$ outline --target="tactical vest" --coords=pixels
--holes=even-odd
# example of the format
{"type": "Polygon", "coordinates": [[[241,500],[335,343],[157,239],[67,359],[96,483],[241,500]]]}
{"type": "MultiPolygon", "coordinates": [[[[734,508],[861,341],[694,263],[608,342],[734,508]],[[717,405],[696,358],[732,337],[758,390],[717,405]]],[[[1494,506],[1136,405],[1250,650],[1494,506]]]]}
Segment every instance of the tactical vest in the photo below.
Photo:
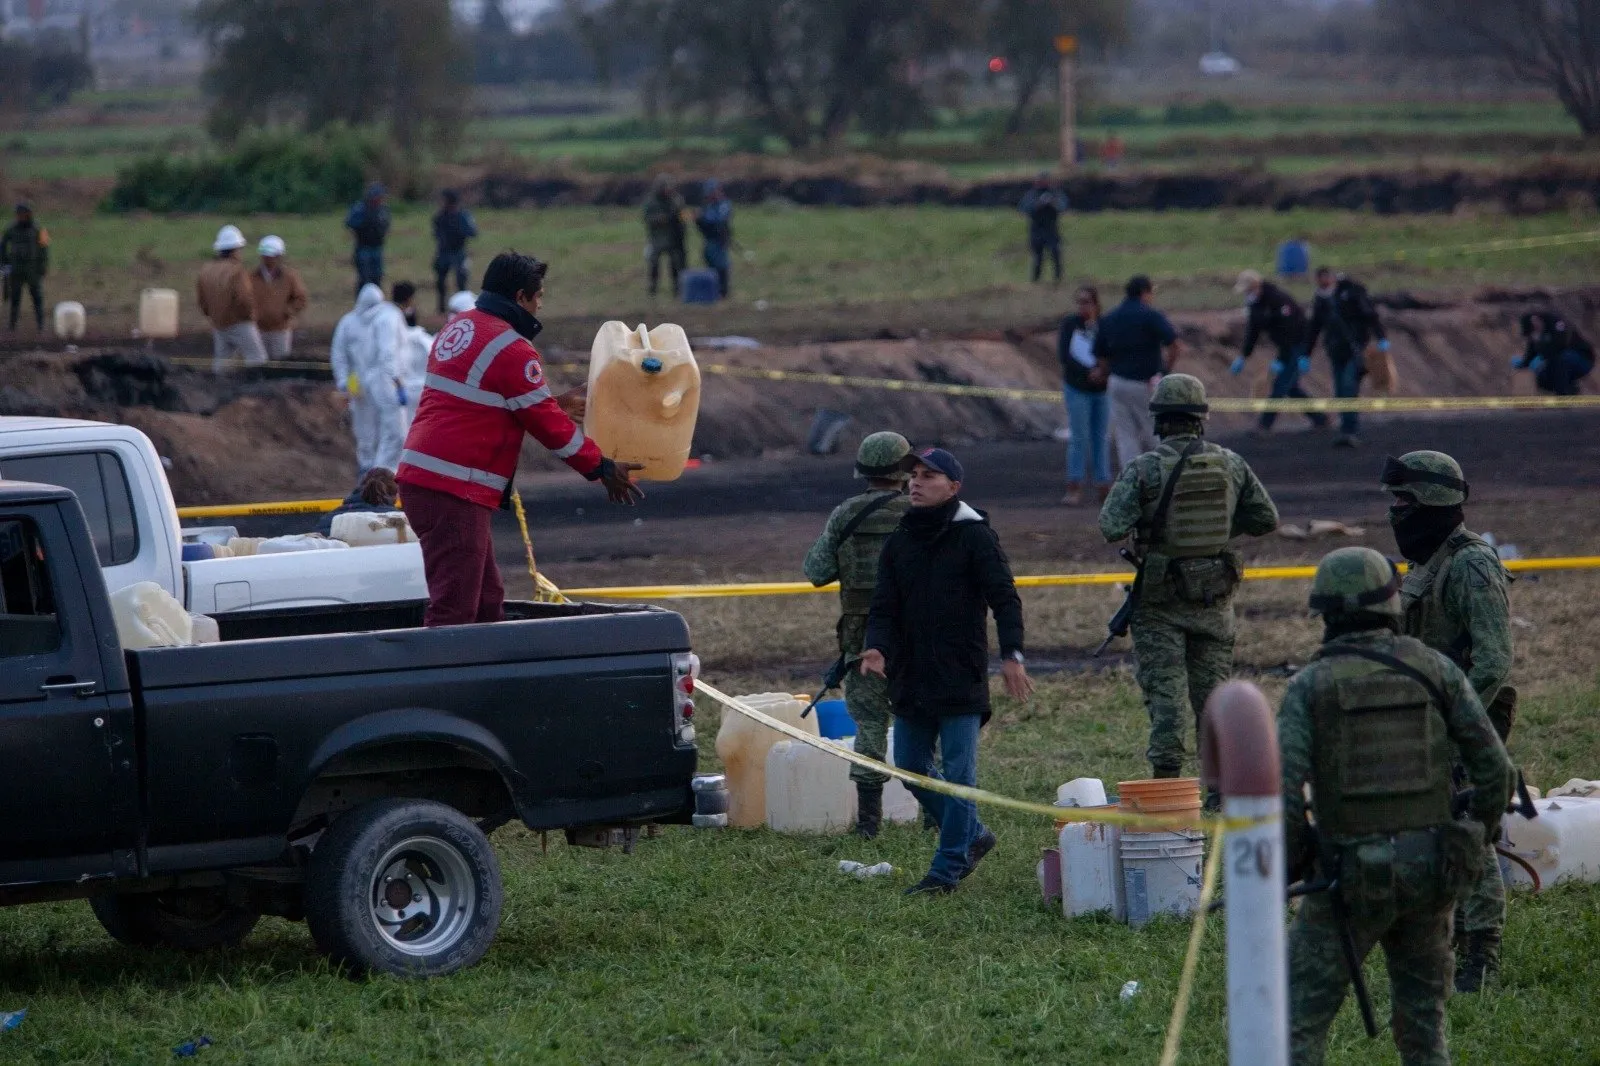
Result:
{"type": "Polygon", "coordinates": [[[1426,564],[1411,569],[1403,580],[1400,594],[1404,613],[1403,630],[1405,634],[1448,656],[1465,670],[1471,659],[1471,635],[1464,618],[1453,616],[1446,608],[1446,581],[1456,556],[1470,546],[1477,545],[1495,559],[1495,567],[1503,572],[1494,549],[1476,533],[1461,528],[1451,535],[1426,564]]]}
{"type": "MultiPolygon", "coordinates": [[[[1314,807],[1319,827],[1329,838],[1348,838],[1428,828],[1451,822],[1453,750],[1443,709],[1422,682],[1393,668],[1363,658],[1338,654],[1337,644],[1318,652],[1316,691],[1313,696],[1314,807]]],[[[1425,646],[1411,638],[1397,637],[1391,643],[1366,646],[1397,658],[1430,679],[1442,692],[1444,685],[1438,662],[1425,646]]]]}
{"type": "MultiPolygon", "coordinates": [[[[837,555],[842,614],[864,616],[868,614],[877,582],[878,564],[884,543],[910,509],[910,497],[900,494],[862,520],[849,538],[838,546],[837,555]]],[[[875,491],[855,497],[846,502],[842,521],[847,524],[865,508],[885,495],[885,491],[875,491]]]]}
{"type": "MultiPolygon", "coordinates": [[[[1224,449],[1208,442],[1188,460],[1178,478],[1164,526],[1157,541],[1149,546],[1151,550],[1173,559],[1196,558],[1219,555],[1227,548],[1233,515],[1237,502],[1237,492],[1230,474],[1224,449]]],[[[1181,448],[1165,442],[1160,449],[1161,486],[1165,486],[1177,464],[1181,448]]]]}

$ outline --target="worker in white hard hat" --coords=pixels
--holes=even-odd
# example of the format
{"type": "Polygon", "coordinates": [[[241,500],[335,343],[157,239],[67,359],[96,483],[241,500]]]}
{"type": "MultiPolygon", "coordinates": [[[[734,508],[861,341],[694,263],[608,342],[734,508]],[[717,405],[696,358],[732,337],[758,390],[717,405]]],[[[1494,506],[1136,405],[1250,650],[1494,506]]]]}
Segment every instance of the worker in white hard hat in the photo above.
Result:
{"type": "Polygon", "coordinates": [[[287,359],[291,353],[294,323],[308,305],[308,291],[298,272],[284,262],[286,244],[280,236],[268,235],[258,244],[259,266],[250,276],[256,312],[256,321],[269,360],[287,359]]]}
{"type": "Polygon", "coordinates": [[[251,282],[239,252],[247,243],[239,227],[225,224],[218,232],[213,244],[214,258],[201,268],[197,281],[197,299],[200,310],[210,320],[213,334],[214,373],[222,374],[234,355],[238,355],[246,366],[259,366],[268,361],[258,328],[255,298],[251,282]]]}

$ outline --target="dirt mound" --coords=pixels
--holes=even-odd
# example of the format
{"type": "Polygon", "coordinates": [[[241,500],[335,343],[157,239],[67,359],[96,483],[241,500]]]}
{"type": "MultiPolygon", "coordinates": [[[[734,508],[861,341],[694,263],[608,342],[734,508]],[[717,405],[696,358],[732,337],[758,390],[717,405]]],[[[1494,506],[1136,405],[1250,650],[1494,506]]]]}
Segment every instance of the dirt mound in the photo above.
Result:
{"type": "MultiPolygon", "coordinates": [[[[32,354],[5,358],[0,414],[54,414],[130,423],[147,432],[170,461],[174,493],[184,504],[341,495],[355,472],[353,449],[344,413],[325,383],[296,381],[222,382],[139,353],[110,350],[71,355],[32,354]]],[[[867,389],[706,372],[694,452],[717,460],[795,455],[804,449],[819,410],[849,417],[836,448],[847,455],[867,432],[893,427],[919,443],[959,446],[978,441],[1046,440],[1064,423],[1060,405],[970,398],[907,390],[867,389]]],[[[1599,288],[1560,293],[1489,291],[1461,303],[1396,294],[1379,297],[1397,365],[1400,396],[1499,395],[1532,393],[1531,376],[1511,371],[1508,361],[1523,350],[1516,319],[1526,309],[1555,306],[1592,336],[1600,334],[1599,288]]],[[[754,370],[824,373],[919,382],[1021,387],[1053,391],[1060,386],[1053,332],[965,339],[882,339],[698,352],[702,363],[754,370]]],[[[1231,377],[1227,369],[1243,341],[1243,311],[1173,314],[1189,352],[1180,368],[1201,378],[1215,396],[1265,395],[1272,350],[1259,347],[1245,376],[1231,377]]],[[[547,352],[553,381],[577,384],[583,376],[581,352],[547,352]]],[[[1332,395],[1327,361],[1319,355],[1305,385],[1314,396],[1332,395]]],[[[562,465],[532,443],[524,449],[522,471],[557,470],[562,465]]],[[[1247,415],[1218,416],[1219,429],[1243,426],[1247,415]]],[[[1586,389],[1600,391],[1592,377],[1586,389]]]]}
{"type": "MultiPolygon", "coordinates": [[[[1600,162],[1547,160],[1515,170],[1416,167],[1338,170],[1301,175],[1275,175],[1260,169],[1199,167],[1187,172],[1129,170],[1072,176],[1063,183],[1074,211],[1198,209],[1260,207],[1288,210],[1298,207],[1374,211],[1378,213],[1448,213],[1469,205],[1522,214],[1600,205],[1600,162]]],[[[987,207],[1015,205],[1031,184],[1031,176],[965,183],[951,180],[943,170],[923,163],[853,160],[814,164],[779,163],[759,157],[736,157],[716,162],[716,171],[731,199],[743,204],[779,199],[810,206],[868,206],[918,204],[987,207]]],[[[498,169],[457,174],[468,197],[494,207],[640,205],[650,190],[649,178],[563,171],[529,173],[498,169]]],[[[701,176],[683,180],[678,188],[691,204],[703,196],[701,176]]]]}

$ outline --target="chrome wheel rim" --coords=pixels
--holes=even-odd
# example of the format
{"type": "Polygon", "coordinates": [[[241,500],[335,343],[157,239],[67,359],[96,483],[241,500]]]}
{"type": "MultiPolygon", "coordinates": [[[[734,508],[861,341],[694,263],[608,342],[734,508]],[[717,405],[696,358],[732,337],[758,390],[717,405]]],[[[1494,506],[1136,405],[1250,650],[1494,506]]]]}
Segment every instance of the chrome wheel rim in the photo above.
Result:
{"type": "Polygon", "coordinates": [[[436,954],[459,940],[474,918],[478,904],[477,885],[467,860],[457,849],[439,838],[418,836],[404,840],[391,847],[378,862],[368,898],[373,927],[387,944],[404,954],[421,957],[436,954]]]}

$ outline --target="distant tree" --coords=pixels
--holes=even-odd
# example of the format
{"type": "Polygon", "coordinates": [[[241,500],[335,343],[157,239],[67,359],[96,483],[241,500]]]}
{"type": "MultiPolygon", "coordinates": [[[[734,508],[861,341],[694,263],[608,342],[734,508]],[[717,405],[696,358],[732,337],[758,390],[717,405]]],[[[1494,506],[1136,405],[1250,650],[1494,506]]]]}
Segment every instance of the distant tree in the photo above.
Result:
{"type": "Polygon", "coordinates": [[[0,41],[0,111],[18,111],[31,108],[45,108],[65,104],[75,91],[89,86],[93,80],[93,68],[88,59],[69,37],[51,36],[33,42],[17,41],[0,41]]]}
{"type": "Polygon", "coordinates": [[[412,148],[427,144],[448,148],[459,134],[467,98],[468,65],[452,21],[449,0],[199,0],[193,20],[209,42],[212,54],[202,82],[212,101],[208,125],[215,136],[231,141],[247,128],[293,119],[312,132],[339,122],[353,126],[385,124],[401,147],[412,148]]]}
{"type": "Polygon", "coordinates": [[[1600,137],[1600,0],[1411,0],[1413,16],[1432,28],[1453,29],[1472,38],[1501,58],[1518,77],[1550,88],[1587,137],[1600,137]]]}
{"type": "Polygon", "coordinates": [[[499,0],[484,0],[476,32],[475,55],[476,81],[481,84],[506,84],[516,81],[518,72],[515,55],[516,36],[499,0]]]}
{"type": "Polygon", "coordinates": [[[1128,0],[989,0],[985,7],[986,40],[993,53],[1005,59],[1014,85],[1013,106],[1005,127],[1009,133],[1021,130],[1026,113],[1040,89],[1052,83],[1059,62],[1054,39],[1059,34],[1075,34],[1088,47],[1101,49],[1122,44],[1128,39],[1128,0]]]}
{"type": "Polygon", "coordinates": [[[925,109],[918,65],[969,39],[976,29],[973,6],[965,0],[667,0],[616,0],[605,9],[612,27],[627,26],[646,35],[655,47],[655,60],[645,90],[672,111],[698,106],[712,112],[737,103],[763,128],[798,150],[836,147],[857,122],[874,133],[891,134],[905,128],[925,109]]]}

